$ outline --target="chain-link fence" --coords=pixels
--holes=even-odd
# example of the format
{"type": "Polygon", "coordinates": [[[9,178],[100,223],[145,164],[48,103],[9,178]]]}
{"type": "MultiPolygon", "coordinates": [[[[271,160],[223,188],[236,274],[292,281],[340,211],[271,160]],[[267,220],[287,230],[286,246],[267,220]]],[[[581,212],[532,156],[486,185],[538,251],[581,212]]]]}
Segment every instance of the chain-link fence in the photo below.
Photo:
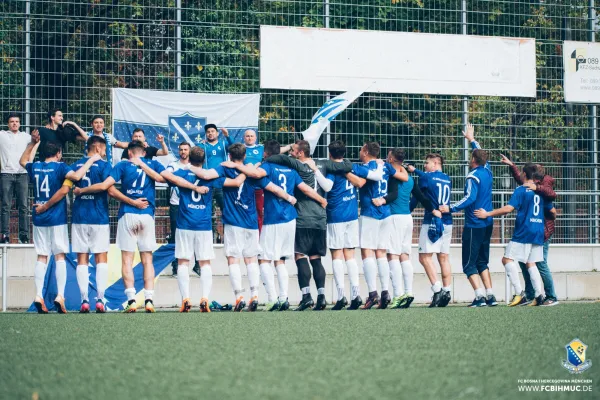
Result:
{"type": "MultiPolygon", "coordinates": [[[[594,41],[596,24],[594,0],[522,0],[518,1],[480,0],[345,0],[280,1],[188,0],[78,0],[28,1],[6,0],[0,4],[0,111],[4,122],[9,112],[18,111],[27,130],[43,124],[46,111],[59,106],[67,118],[89,128],[92,115],[103,114],[110,128],[111,88],[118,87],[224,93],[261,92],[260,139],[273,137],[286,144],[307,127],[312,115],[332,93],[259,89],[259,26],[271,25],[536,38],[537,92],[536,99],[388,94],[366,94],[336,119],[319,143],[317,154],[324,157],[327,141],[340,138],[348,144],[355,159],[365,138],[380,141],[384,147],[400,146],[408,150],[409,159],[419,163],[431,151],[440,152],[446,159],[446,171],[453,177],[453,200],[461,198],[469,153],[461,131],[468,120],[476,125],[476,136],[484,148],[491,150],[495,184],[494,206],[504,204],[515,186],[506,167],[498,163],[501,152],[519,163],[530,161],[542,163],[548,173],[556,178],[558,221],[554,243],[595,243],[599,242],[598,201],[598,150],[596,106],[564,103],[562,85],[562,40],[594,41]]],[[[510,238],[514,219],[508,218],[493,232],[496,243],[510,238]]],[[[167,222],[167,195],[159,194],[158,221],[167,222]]],[[[66,154],[69,161],[81,155],[81,148],[70,146],[66,154]]],[[[455,241],[460,241],[460,229],[455,229],[455,241]]],[[[159,225],[158,237],[168,230],[159,225]]],[[[460,227],[463,221],[459,216],[454,225],[460,227]]]]}

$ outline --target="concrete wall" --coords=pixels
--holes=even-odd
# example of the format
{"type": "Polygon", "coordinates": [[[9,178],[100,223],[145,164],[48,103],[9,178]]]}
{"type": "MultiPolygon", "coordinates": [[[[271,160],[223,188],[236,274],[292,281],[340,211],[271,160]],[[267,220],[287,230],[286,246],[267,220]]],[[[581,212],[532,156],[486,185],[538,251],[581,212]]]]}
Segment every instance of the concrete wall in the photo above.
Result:
{"type": "MultiPolygon", "coordinates": [[[[573,246],[565,245],[552,245],[549,254],[549,264],[554,276],[557,295],[562,300],[600,299],[600,246],[590,245],[573,246]]],[[[36,257],[33,247],[29,245],[7,248],[8,280],[8,308],[27,308],[34,297],[33,273],[36,257]]],[[[211,299],[224,303],[233,302],[233,296],[229,282],[227,267],[222,246],[216,246],[216,258],[213,263],[214,284],[211,299]]],[[[458,302],[472,301],[473,292],[462,271],[461,262],[461,246],[457,245],[451,248],[451,260],[453,275],[453,301],[458,302]]],[[[167,268],[158,281],[155,301],[158,306],[176,306],[181,301],[176,280],[171,275],[171,269],[167,268]]],[[[504,301],[506,284],[504,269],[501,263],[503,246],[491,246],[490,265],[495,292],[499,301],[504,301]]],[[[414,289],[415,301],[421,303],[427,302],[431,297],[430,285],[418,260],[418,256],[416,246],[411,256],[415,272],[414,289]]],[[[296,269],[294,262],[288,260],[287,265],[290,276],[290,302],[295,303],[299,301],[300,295],[297,284],[296,269]]],[[[322,259],[327,273],[326,292],[328,301],[335,299],[335,285],[332,274],[330,255],[322,259]]],[[[193,303],[198,303],[200,296],[200,282],[196,275],[192,273],[191,285],[193,303]]],[[[361,275],[361,292],[364,297],[367,292],[366,285],[361,275]]],[[[245,267],[241,266],[244,277],[244,287],[248,288],[245,267]]],[[[266,294],[261,287],[260,299],[265,300],[266,294]]],[[[360,264],[360,255],[357,250],[356,257],[360,264]]],[[[346,292],[350,289],[346,277],[346,292]]]]}

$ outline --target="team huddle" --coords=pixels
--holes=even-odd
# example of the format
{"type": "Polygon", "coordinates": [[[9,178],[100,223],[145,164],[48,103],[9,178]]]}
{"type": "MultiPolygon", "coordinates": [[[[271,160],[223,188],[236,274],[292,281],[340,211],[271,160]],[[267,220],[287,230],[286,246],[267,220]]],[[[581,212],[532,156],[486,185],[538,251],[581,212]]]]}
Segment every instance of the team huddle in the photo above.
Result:
{"type": "MultiPolygon", "coordinates": [[[[51,142],[43,143],[44,159],[33,163],[40,141],[34,136],[20,159],[34,185],[34,244],[38,256],[34,273],[36,290],[35,305],[39,313],[48,313],[42,296],[49,255],[55,255],[58,294],[54,302],[59,313],[67,313],[64,296],[67,275],[65,258],[70,242],[77,257],[77,280],[81,295],[81,312],[89,312],[89,254],[95,255],[97,294],[95,312],[105,312],[104,295],[108,282],[107,256],[110,244],[108,195],[120,202],[116,242],[122,253],[122,274],[127,300],[124,312],[134,312],[138,309],[133,270],[134,253],[138,249],[143,267],[145,312],[154,312],[154,270],[151,253],[157,248],[154,217],[156,183],[167,183],[178,191],[179,203],[175,224],[175,253],[182,312],[191,311],[189,263],[199,262],[202,294],[199,311],[209,312],[214,253],[212,232],[213,201],[221,194],[224,247],[235,304],[234,311],[257,311],[261,280],[267,292],[266,309],[270,311],[288,311],[289,276],[284,262],[291,257],[295,260],[302,299],[296,311],[326,309],[325,286],[326,274],[321,260],[330,249],[337,296],[333,309],[408,308],[413,301],[413,266],[410,260],[413,225],[411,213],[420,202],[425,211],[419,238],[419,257],[432,286],[433,295],[430,307],[445,307],[452,300],[449,256],[453,213],[465,211],[463,238],[463,269],[476,294],[471,307],[496,306],[488,267],[493,218],[517,210],[515,233],[502,258],[515,293],[510,305],[545,305],[544,282],[535,264],[542,261],[546,218],[556,218],[551,198],[539,194],[534,182],[539,182],[540,166],[526,163],[521,176],[524,186],[517,187],[507,206],[492,210],[492,175],[487,154],[474,139],[471,125],[464,136],[471,137],[473,151],[463,199],[451,204],[452,181],[443,171],[444,160],[440,154],[428,154],[422,171],[406,164],[403,149],[391,149],[383,161],[379,143],[369,141],[361,147],[359,165],[346,160],[346,145],[340,140],[328,144],[329,160],[312,160],[309,143],[301,139],[291,146],[290,156],[281,154],[281,145],[272,139],[261,145],[227,144],[225,161],[207,166],[207,159],[214,151],[209,144],[192,147],[185,141],[178,148],[190,160],[179,168],[165,167],[149,155],[143,138],[128,143],[123,159],[114,166],[105,160],[108,140],[94,133],[86,142],[87,155],[70,166],[63,163],[61,145],[51,142]],[[354,252],[359,247],[368,294],[363,303],[359,288],[359,268],[354,252]],[[71,242],[68,237],[66,196],[74,185],[71,242]],[[246,303],[240,267],[242,259],[247,269],[250,295],[246,303]],[[520,285],[518,273],[519,262],[527,275],[525,292],[520,285]],[[314,301],[310,288],[311,274],[317,288],[317,297],[314,301]],[[441,268],[441,282],[432,258],[435,253],[441,268]],[[346,269],[351,289],[344,288],[346,269]]],[[[219,137],[216,125],[206,125],[207,136],[219,137]]]]}

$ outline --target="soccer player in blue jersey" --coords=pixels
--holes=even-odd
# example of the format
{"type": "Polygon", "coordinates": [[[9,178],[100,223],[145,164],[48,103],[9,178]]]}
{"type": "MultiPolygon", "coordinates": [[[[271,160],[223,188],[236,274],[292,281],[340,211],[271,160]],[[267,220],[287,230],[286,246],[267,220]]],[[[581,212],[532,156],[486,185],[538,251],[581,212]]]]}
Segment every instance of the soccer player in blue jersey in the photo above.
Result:
{"type": "Polygon", "coordinates": [[[144,270],[144,283],[145,311],[151,313],[155,311],[152,299],[154,292],[154,267],[152,261],[152,253],[156,248],[154,213],[155,209],[155,182],[165,183],[164,176],[169,176],[174,183],[181,187],[185,187],[202,193],[206,188],[198,187],[180,178],[175,177],[158,162],[144,157],[145,153],[144,143],[138,141],[131,141],[128,147],[129,160],[121,160],[111,171],[109,177],[102,182],[87,187],[75,189],[75,194],[79,196],[106,191],[117,182],[121,180],[121,188],[125,195],[131,199],[146,199],[149,207],[141,209],[123,202],[119,206],[117,236],[116,242],[122,253],[122,272],[125,289],[128,301],[125,312],[134,312],[138,309],[135,299],[136,291],[134,286],[133,263],[134,250],[138,249],[144,270]]]}
{"type": "MultiPolygon", "coordinates": [[[[256,165],[262,163],[264,156],[264,146],[257,143],[257,135],[255,131],[251,129],[247,129],[244,133],[243,139],[246,150],[246,157],[243,164],[251,164],[256,165]]],[[[255,200],[258,219],[258,225],[259,233],[262,228],[264,216],[264,193],[263,189],[257,189],[255,192],[255,200]]],[[[228,131],[225,129],[221,131],[226,138],[228,147],[234,143],[233,138],[229,135],[228,131]]],[[[280,154],[288,152],[291,149],[292,145],[281,146],[280,154]]]]}
{"type": "Polygon", "coordinates": [[[474,213],[477,218],[484,219],[508,214],[515,210],[517,214],[513,236],[506,248],[502,261],[504,265],[515,294],[509,306],[518,306],[526,297],[521,285],[518,273],[518,262],[525,263],[535,292],[535,300],[529,305],[540,306],[543,302],[542,280],[536,264],[543,260],[544,224],[545,213],[549,212],[555,218],[556,212],[552,203],[546,201],[527,186],[533,183],[533,179],[537,169],[536,164],[528,163],[523,167],[522,178],[525,185],[516,188],[507,205],[499,209],[488,211],[484,209],[478,209],[474,213]]]}
{"type": "MultiPolygon", "coordinates": [[[[326,210],[318,203],[301,193],[296,192],[298,200],[296,207],[298,214],[296,221],[295,248],[295,260],[298,273],[298,284],[303,296],[295,311],[302,311],[311,308],[316,311],[325,310],[327,303],[325,294],[326,272],[321,259],[327,253],[327,229],[326,210]],[[315,303],[310,292],[311,268],[318,295],[315,303]]],[[[337,163],[327,160],[313,160],[310,156],[310,143],[304,140],[297,140],[293,146],[291,157],[280,155],[268,157],[265,161],[289,167],[297,171],[304,183],[316,190],[323,197],[332,184],[325,176],[330,172],[345,174],[352,171],[352,163],[347,160],[337,163]]]]}
{"type": "Polygon", "coordinates": [[[491,276],[488,268],[491,236],[493,229],[493,218],[488,218],[484,220],[479,219],[474,215],[474,211],[479,209],[492,210],[492,198],[493,176],[488,160],[488,155],[474,138],[474,128],[472,124],[468,124],[464,135],[470,143],[473,150],[470,162],[470,171],[466,178],[464,197],[457,202],[448,206],[440,206],[441,211],[454,213],[464,210],[465,214],[465,223],[462,235],[462,257],[463,271],[466,275],[475,293],[475,298],[468,307],[496,306],[497,302],[493,292],[491,276]],[[478,275],[483,283],[485,290],[480,287],[478,275]]]}
{"type": "MultiPolygon", "coordinates": [[[[259,259],[261,275],[266,288],[270,304],[274,303],[269,310],[285,310],[289,309],[288,292],[289,279],[285,260],[294,255],[295,236],[297,212],[293,205],[268,191],[265,195],[265,217],[263,229],[260,235],[260,245],[262,250],[259,259]],[[271,267],[272,260],[275,264],[279,285],[279,297],[276,303],[273,271],[271,267]]],[[[303,194],[326,207],[327,201],[303,181],[295,170],[272,163],[266,162],[258,168],[251,165],[246,165],[226,163],[226,166],[235,168],[250,178],[259,179],[266,177],[272,182],[284,190],[288,195],[293,196],[297,187],[303,194]]],[[[281,145],[276,140],[270,140],[265,143],[265,157],[280,154],[281,145]]]]}
{"type": "Polygon", "coordinates": [[[26,169],[29,176],[34,185],[34,202],[33,229],[34,243],[37,255],[37,260],[34,272],[34,278],[36,289],[34,304],[39,314],[48,312],[43,299],[43,288],[49,255],[54,254],[56,265],[57,296],[54,303],[59,313],[66,313],[64,294],[67,276],[65,255],[69,250],[69,246],[67,222],[67,204],[65,199],[58,201],[46,210],[37,211],[37,207],[45,204],[60,190],[67,176],[80,177],[84,175],[88,169],[99,157],[90,160],[76,172],[72,172],[65,163],[61,162],[62,152],[60,145],[52,142],[46,142],[44,152],[45,160],[33,162],[38,139],[34,138],[27,146],[20,160],[20,164],[26,169]]]}
{"type": "MultiPolygon", "coordinates": [[[[366,182],[365,178],[377,181],[383,180],[383,165],[373,172],[365,166],[354,164],[351,173],[343,174],[328,172],[325,178],[326,182],[319,181],[320,186],[327,192],[327,206],[326,210],[327,222],[327,246],[330,250],[332,258],[332,265],[334,277],[338,294],[336,303],[331,310],[341,310],[347,306],[348,302],[345,296],[344,279],[344,263],[346,264],[351,288],[350,294],[351,302],[349,309],[358,309],[362,304],[359,288],[359,273],[354,254],[355,248],[359,246],[358,201],[358,195],[355,187],[362,187],[366,182]]],[[[329,158],[332,162],[343,163],[346,152],[346,146],[342,141],[337,140],[329,144],[329,158]]]]}
{"type": "MultiPolygon", "coordinates": [[[[247,268],[251,299],[248,305],[248,311],[256,311],[258,304],[258,291],[260,283],[260,270],[257,257],[261,252],[259,241],[258,221],[255,200],[255,191],[265,189],[293,205],[297,200],[279,187],[265,178],[259,179],[248,178],[239,189],[229,188],[224,188],[224,210],[223,214],[225,253],[229,265],[233,288],[239,292],[235,295],[241,295],[241,274],[239,268],[242,258],[247,268]]],[[[228,147],[229,158],[232,163],[243,165],[248,153],[245,146],[240,143],[234,143],[228,147]]],[[[223,168],[223,172],[227,178],[237,178],[242,174],[234,168],[223,168]]],[[[269,311],[274,308],[279,309],[280,304],[274,302],[268,307],[269,311]]]]}
{"type": "MultiPolygon", "coordinates": [[[[440,206],[449,205],[452,186],[449,176],[442,172],[443,164],[443,159],[441,155],[432,153],[426,156],[424,167],[425,171],[421,171],[409,165],[409,172],[415,172],[419,178],[419,188],[430,201],[434,211],[430,212],[426,210],[419,238],[419,261],[423,266],[432,286],[433,296],[430,307],[444,307],[451,301],[451,266],[449,260],[450,245],[452,234],[452,214],[446,213],[438,214],[440,206]],[[431,224],[439,221],[433,218],[441,218],[443,229],[441,236],[433,243],[429,237],[428,232],[431,224]],[[433,263],[433,256],[436,252],[441,271],[443,286],[438,279],[436,270],[433,263]]],[[[413,199],[411,205],[412,210],[417,200],[413,199]]]]}
{"type": "MultiPolygon", "coordinates": [[[[212,271],[211,260],[215,258],[212,237],[212,216],[213,194],[216,189],[223,188],[230,188],[237,192],[239,187],[243,184],[246,177],[240,174],[232,179],[222,177],[208,181],[198,178],[195,173],[186,169],[179,169],[173,175],[197,186],[203,186],[209,189],[207,193],[201,194],[188,188],[179,187],[179,196],[180,204],[178,210],[175,240],[175,255],[178,261],[178,273],[177,277],[180,290],[183,299],[180,312],[188,312],[191,308],[189,280],[189,263],[194,257],[199,261],[201,270],[202,296],[200,303],[200,312],[210,312],[209,303],[209,298],[212,285],[212,271]]],[[[201,147],[194,147],[190,153],[190,162],[192,166],[200,167],[204,164],[205,152],[201,147]]]]}
{"type": "MultiPolygon", "coordinates": [[[[412,196],[424,206],[425,210],[429,212],[434,211],[431,203],[423,194],[410,175],[407,181],[403,182],[393,177],[388,180],[388,191],[385,197],[372,199],[374,205],[378,206],[389,203],[390,209],[390,238],[387,256],[389,263],[394,296],[392,303],[392,308],[408,308],[414,300],[412,288],[414,271],[410,258],[412,242],[413,222],[410,205],[412,196]],[[404,287],[402,292],[402,282],[404,287]]],[[[388,152],[387,160],[397,171],[401,168],[405,159],[405,150],[396,147],[388,152]]]]}
{"type": "MultiPolygon", "coordinates": [[[[373,204],[372,199],[386,196],[389,177],[394,177],[402,181],[408,181],[408,174],[402,166],[398,171],[388,163],[384,163],[383,168],[384,172],[383,179],[377,182],[367,181],[365,185],[360,188],[359,193],[361,209],[359,221],[361,254],[363,262],[363,269],[369,293],[363,309],[371,309],[376,303],[380,309],[385,309],[392,300],[388,289],[390,276],[389,263],[387,257],[387,250],[389,246],[390,234],[390,209],[388,204],[378,205],[373,204]],[[381,299],[377,293],[376,280],[378,270],[381,287],[381,299]]],[[[375,142],[367,142],[360,150],[360,159],[368,169],[373,170],[378,168],[377,159],[380,153],[380,145],[375,142]]]]}
{"type": "MultiPolygon", "coordinates": [[[[107,256],[110,245],[109,214],[107,193],[92,194],[76,197],[72,209],[72,251],[77,253],[77,263],[76,276],[81,296],[81,313],[88,313],[90,310],[88,294],[89,280],[88,266],[90,253],[94,254],[96,265],[96,285],[97,295],[95,308],[97,313],[105,313],[104,295],[108,282],[108,273],[107,256]]],[[[107,144],[102,137],[91,134],[86,144],[88,155],[73,164],[61,189],[46,203],[35,208],[38,214],[45,212],[66,196],[73,183],[79,188],[102,182],[109,176],[111,169],[111,164],[101,159],[106,156],[107,144]],[[89,163],[91,159],[95,160],[84,175],[78,175],[78,171],[89,163]]],[[[143,209],[147,207],[148,203],[145,199],[130,199],[113,186],[108,189],[108,194],[117,199],[138,208],[143,209]]]]}

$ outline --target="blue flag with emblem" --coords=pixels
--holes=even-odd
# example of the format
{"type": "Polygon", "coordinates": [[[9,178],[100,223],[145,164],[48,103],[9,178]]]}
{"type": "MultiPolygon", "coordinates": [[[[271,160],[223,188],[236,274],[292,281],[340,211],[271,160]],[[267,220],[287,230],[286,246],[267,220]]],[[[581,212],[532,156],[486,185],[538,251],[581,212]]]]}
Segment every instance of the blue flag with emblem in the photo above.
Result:
{"type": "MultiPolygon", "coordinates": [[[[131,140],[133,130],[137,128],[143,129],[148,144],[160,149],[162,145],[158,140],[158,135],[162,135],[170,155],[157,158],[165,166],[178,157],[178,145],[184,141],[194,145],[200,144],[205,138],[204,126],[209,122],[220,128],[224,127],[228,129],[230,137],[234,142],[242,142],[244,133],[247,129],[258,130],[260,94],[215,94],[157,91],[141,89],[114,88],[112,92],[113,134],[117,140],[127,142],[131,140]]],[[[121,159],[121,151],[116,148],[113,154],[113,164],[121,159]]]]}
{"type": "MultiPolygon", "coordinates": [[[[79,310],[81,303],[80,292],[76,277],[77,261],[77,257],[76,253],[69,253],[65,255],[67,267],[67,281],[65,289],[65,303],[67,310],[72,311],[79,310]]],[[[127,298],[124,292],[125,289],[122,277],[115,282],[109,285],[104,296],[105,304],[107,311],[122,310],[127,298]]],[[[44,283],[43,295],[45,304],[50,312],[55,311],[54,300],[57,295],[57,285],[55,275],[56,264],[53,255],[49,261],[44,283]]],[[[174,244],[168,244],[162,246],[153,253],[153,262],[156,276],[158,276],[164,269],[168,267],[175,258],[174,251],[174,244]]],[[[92,308],[97,295],[96,286],[96,263],[93,256],[91,256],[89,266],[89,283],[88,294],[92,308]]],[[[143,267],[141,262],[133,267],[136,293],[141,292],[144,286],[143,271],[143,267]]],[[[36,307],[32,304],[27,311],[36,311],[36,307]]],[[[121,266],[117,265],[120,271],[121,266]]]]}

